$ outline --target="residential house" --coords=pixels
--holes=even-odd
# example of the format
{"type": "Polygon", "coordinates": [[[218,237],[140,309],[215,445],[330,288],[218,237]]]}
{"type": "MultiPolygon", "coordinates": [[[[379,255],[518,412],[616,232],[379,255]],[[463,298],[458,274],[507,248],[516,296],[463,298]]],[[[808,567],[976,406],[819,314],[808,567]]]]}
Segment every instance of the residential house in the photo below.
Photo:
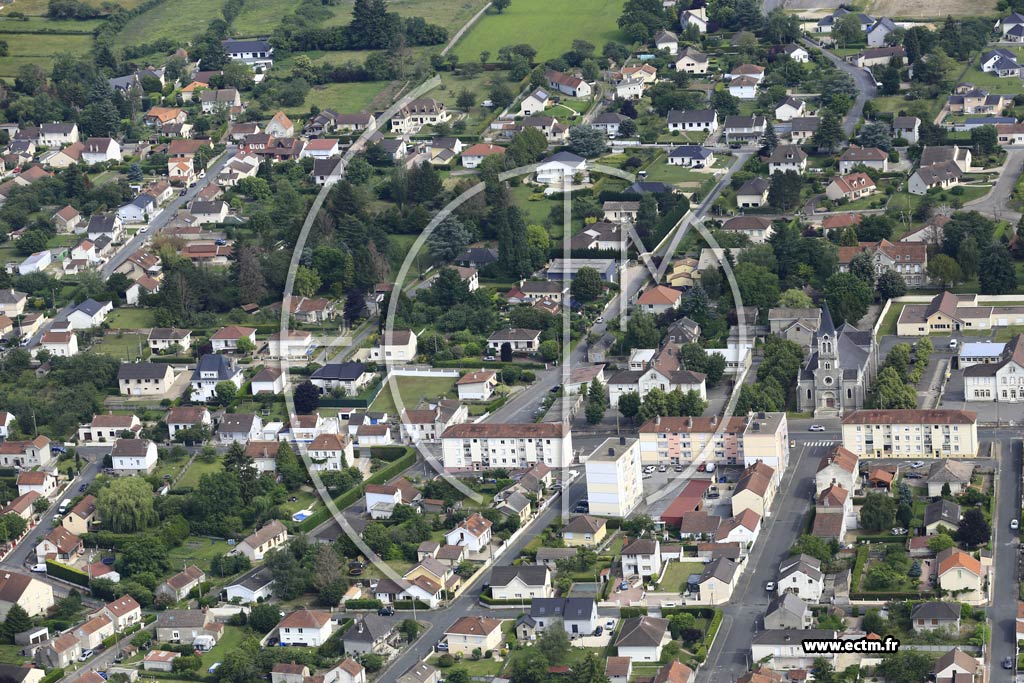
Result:
{"type": "Polygon", "coordinates": [[[208,409],[204,406],[181,406],[170,408],[165,419],[168,426],[169,435],[172,441],[181,430],[195,429],[202,427],[212,429],[212,418],[208,409]]]}
{"type": "Polygon", "coordinates": [[[461,161],[463,167],[472,169],[478,167],[486,157],[504,154],[506,148],[487,143],[478,143],[468,147],[462,152],[461,161]]]}
{"type": "Polygon", "coordinates": [[[61,523],[62,527],[74,534],[80,536],[91,531],[94,524],[97,520],[96,511],[96,498],[91,494],[87,494],[73,507],[69,513],[65,515],[61,523]]]}
{"type": "Polygon", "coordinates": [[[562,151],[548,157],[537,166],[535,173],[535,178],[537,183],[558,189],[562,188],[566,185],[574,185],[580,182],[585,183],[589,182],[589,175],[586,162],[584,158],[570,152],[562,151]]]}
{"type": "Polygon", "coordinates": [[[201,91],[199,96],[202,112],[208,114],[220,111],[230,111],[239,109],[242,104],[239,92],[234,88],[226,88],[222,89],[205,89],[201,91]]]}
{"type": "Polygon", "coordinates": [[[779,595],[791,593],[809,603],[815,603],[819,602],[824,589],[824,574],[821,570],[821,562],[817,559],[804,554],[799,554],[788,557],[780,564],[777,590],[779,595]]]}
{"type": "Polygon", "coordinates": [[[876,147],[862,147],[855,145],[850,145],[839,158],[839,172],[843,175],[851,173],[858,166],[863,166],[883,172],[888,172],[888,153],[876,147]]]}
{"type": "Polygon", "coordinates": [[[115,632],[120,632],[129,627],[142,621],[142,612],[140,604],[130,595],[125,595],[106,604],[96,612],[101,613],[110,618],[115,632]]]}
{"type": "Polygon", "coordinates": [[[63,527],[58,526],[50,531],[35,547],[36,563],[43,563],[49,559],[67,565],[73,564],[84,551],[83,541],[79,537],[63,527]]]}
{"type": "Polygon", "coordinates": [[[660,662],[663,647],[672,639],[668,629],[668,620],[649,616],[640,616],[623,619],[615,641],[615,645],[618,651],[618,656],[627,657],[636,662],[660,662]]]}
{"type": "Polygon", "coordinates": [[[242,604],[251,604],[263,600],[269,599],[272,595],[273,581],[273,574],[268,567],[258,566],[227,585],[224,590],[225,597],[228,602],[232,602],[236,600],[242,604]]]}
{"type": "Polygon", "coordinates": [[[155,354],[166,352],[173,352],[178,354],[189,351],[192,341],[192,331],[187,329],[169,328],[152,328],[147,339],[150,350],[155,354]]]}
{"type": "Polygon", "coordinates": [[[498,600],[511,600],[541,598],[547,598],[553,595],[550,572],[549,567],[538,565],[518,565],[516,566],[497,566],[492,569],[490,581],[492,597],[498,600]]]}
{"type": "Polygon", "coordinates": [[[947,487],[950,494],[955,496],[960,495],[970,484],[975,466],[971,462],[948,460],[941,460],[933,463],[929,466],[929,470],[924,479],[928,496],[933,498],[944,495],[947,487]]]}
{"type": "Polygon", "coordinates": [[[295,133],[294,125],[291,119],[281,111],[277,111],[273,116],[264,129],[264,133],[272,137],[279,138],[289,138],[294,137],[295,133]]]}
{"type": "Polygon", "coordinates": [[[688,111],[670,110],[667,115],[667,125],[670,132],[703,132],[712,133],[716,131],[719,125],[716,111],[712,109],[692,110],[688,111]]]}
{"type": "Polygon", "coordinates": [[[858,456],[841,446],[834,446],[819,462],[818,468],[815,477],[815,492],[819,494],[835,484],[848,491],[854,490],[857,486],[859,477],[858,468],[858,456]]]}
{"type": "Polygon", "coordinates": [[[976,681],[984,674],[983,665],[974,657],[962,651],[958,646],[937,659],[929,675],[938,683],[955,683],[959,681],[976,681]]]}
{"type": "Polygon", "coordinates": [[[222,46],[229,59],[242,62],[253,67],[255,72],[260,73],[272,66],[274,48],[266,37],[256,39],[228,39],[222,40],[222,46]]]}
{"type": "Polygon", "coordinates": [[[155,623],[156,639],[161,642],[190,645],[201,651],[208,650],[222,635],[225,625],[215,621],[212,612],[205,609],[186,609],[184,610],[166,610],[159,613],[155,623]]]}
{"type": "Polygon", "coordinates": [[[460,400],[488,400],[493,394],[498,383],[496,371],[491,370],[482,370],[466,373],[456,382],[456,386],[460,400]]]}
{"type": "Polygon", "coordinates": [[[104,614],[99,614],[92,617],[80,626],[76,628],[73,632],[78,639],[82,649],[97,649],[105,639],[114,634],[114,629],[112,620],[104,614]]]}
{"type": "Polygon", "coordinates": [[[462,521],[452,530],[445,535],[447,545],[464,546],[469,552],[480,553],[490,544],[492,523],[475,512],[462,521]]]}
{"type": "Polygon", "coordinates": [[[68,327],[73,330],[81,330],[99,327],[103,322],[108,314],[113,310],[113,306],[110,301],[98,302],[90,298],[84,301],[73,309],[67,316],[68,327]]]}
{"type": "Polygon", "coordinates": [[[778,145],[768,158],[769,173],[773,174],[777,172],[784,173],[788,171],[794,171],[799,174],[803,174],[806,170],[807,166],[807,154],[799,147],[795,145],[778,145]]]}
{"type": "Polygon", "coordinates": [[[959,632],[961,621],[961,604],[957,602],[932,602],[920,602],[913,606],[911,613],[911,624],[914,631],[919,632],[938,630],[947,630],[954,633],[959,632]]]}
{"type": "Polygon", "coordinates": [[[527,616],[531,622],[530,627],[531,632],[542,632],[554,623],[560,621],[563,629],[570,634],[590,635],[598,624],[597,602],[592,598],[534,598],[531,603],[529,612],[527,616]]]}
{"type": "Polygon", "coordinates": [[[817,116],[794,117],[790,122],[790,127],[789,138],[793,144],[807,144],[812,141],[814,135],[819,128],[821,119],[817,116]]]}
{"type": "Polygon", "coordinates": [[[79,142],[79,131],[76,122],[54,122],[52,123],[42,123],[39,128],[39,134],[37,140],[39,145],[51,148],[64,146],[79,142]]]}
{"type": "Polygon", "coordinates": [[[119,367],[118,373],[119,393],[124,396],[154,396],[166,394],[169,390],[174,381],[174,374],[170,365],[165,363],[122,363],[119,367]]]}
{"type": "Polygon", "coordinates": [[[49,439],[44,436],[39,436],[29,441],[6,441],[0,445],[0,466],[24,468],[26,469],[44,467],[50,463],[52,456],[49,439]]]}
{"type": "Polygon", "coordinates": [[[216,431],[217,440],[222,444],[238,443],[245,444],[259,437],[262,432],[263,426],[262,419],[257,415],[249,413],[233,413],[224,415],[219,421],[216,431]]]}
{"type": "Polygon", "coordinates": [[[29,576],[11,571],[0,575],[0,618],[6,619],[8,613],[15,603],[24,609],[30,617],[38,617],[46,615],[48,611],[54,604],[53,588],[48,584],[29,576]]]}
{"type": "Polygon", "coordinates": [[[343,363],[329,363],[316,370],[310,377],[310,381],[323,393],[330,393],[335,390],[343,391],[345,395],[353,396],[358,394],[373,381],[375,375],[369,371],[363,363],[350,361],[343,363]]]}
{"type": "Polygon", "coordinates": [[[253,562],[259,562],[263,560],[266,553],[283,545],[288,539],[288,531],[281,522],[273,519],[256,532],[247,537],[236,546],[235,550],[246,556],[253,562]]]}
{"type": "Polygon", "coordinates": [[[726,603],[730,598],[740,575],[739,564],[727,558],[718,558],[706,564],[698,580],[699,592],[699,601],[703,604],[716,605],[726,603]]]}
{"type": "Polygon", "coordinates": [[[504,345],[508,344],[513,352],[532,352],[538,350],[540,331],[517,328],[511,328],[503,330],[499,330],[491,334],[488,338],[488,347],[494,351],[499,352],[504,345]]]}
{"type": "Polygon", "coordinates": [[[893,135],[897,138],[901,138],[907,141],[911,145],[917,144],[919,140],[919,131],[921,122],[919,118],[910,116],[898,116],[893,118],[893,135]]]}
{"type": "Polygon", "coordinates": [[[232,325],[220,329],[210,337],[210,340],[214,353],[237,351],[239,350],[239,342],[244,339],[249,344],[243,343],[243,346],[249,346],[249,348],[255,348],[256,338],[256,328],[251,328],[232,325]]]}
{"type": "Polygon", "coordinates": [[[16,480],[17,491],[19,496],[24,495],[32,491],[34,491],[43,497],[47,497],[57,490],[57,478],[53,473],[43,470],[26,470],[18,472],[16,480]]]}
{"type": "Polygon", "coordinates": [[[66,205],[55,213],[50,219],[58,233],[70,233],[74,231],[81,222],[82,218],[80,213],[70,205],[66,205]]]}
{"type": "Polygon", "coordinates": [[[703,168],[711,166],[714,162],[714,155],[711,149],[696,145],[682,145],[671,150],[667,157],[667,163],[670,165],[682,166],[690,168],[703,168]]]}
{"type": "Polygon", "coordinates": [[[855,172],[845,175],[835,177],[826,188],[826,196],[833,201],[852,201],[873,194],[876,190],[875,182],[864,172],[855,172]]]}
{"type": "Polygon", "coordinates": [[[758,208],[767,204],[768,192],[771,184],[768,179],[758,177],[745,182],[737,191],[736,196],[737,208],[758,208]]]}
{"type": "Polygon", "coordinates": [[[821,322],[821,308],[771,308],[768,315],[769,333],[797,343],[806,350],[809,349],[821,322]]]}
{"type": "Polygon", "coordinates": [[[191,392],[191,400],[198,402],[209,402],[215,399],[217,385],[223,382],[229,382],[240,390],[243,377],[241,369],[237,367],[231,359],[221,354],[204,354],[198,362],[190,380],[191,392]]]}
{"type": "Polygon", "coordinates": [[[384,652],[388,644],[392,641],[397,622],[372,614],[368,614],[357,618],[342,635],[342,639],[347,655],[358,655],[384,652]]]}
{"type": "Polygon", "coordinates": [[[795,118],[804,116],[806,112],[806,104],[802,99],[795,97],[787,97],[784,101],[775,108],[775,118],[780,121],[790,121],[795,118]]]}
{"type": "Polygon", "coordinates": [[[444,631],[449,654],[467,656],[472,655],[474,651],[489,652],[499,648],[502,642],[502,619],[476,616],[463,616],[444,631]]]}
{"type": "Polygon", "coordinates": [[[752,243],[757,244],[765,243],[775,233],[771,219],[755,216],[736,216],[724,222],[721,227],[723,231],[743,234],[747,235],[752,243]]]}
{"type": "Polygon", "coordinates": [[[842,418],[843,445],[860,456],[896,458],[912,458],[924,456],[974,458],[978,453],[977,416],[975,412],[959,410],[860,410],[842,418]]]}
{"type": "Polygon", "coordinates": [[[868,46],[875,48],[884,46],[888,37],[893,31],[898,30],[896,25],[889,17],[881,17],[866,31],[866,41],[868,46]]]}
{"type": "Polygon", "coordinates": [[[112,161],[122,161],[121,150],[119,143],[108,137],[92,137],[85,141],[81,156],[82,162],[90,165],[112,161]]]}
{"type": "Polygon", "coordinates": [[[546,90],[542,88],[538,88],[525,97],[520,103],[520,108],[519,115],[525,117],[532,116],[541,113],[547,107],[551,100],[550,96],[546,90]]]}
{"type": "Polygon", "coordinates": [[[392,132],[400,135],[415,134],[424,126],[432,126],[441,123],[446,123],[451,120],[451,114],[446,109],[444,104],[431,98],[419,98],[410,102],[393,115],[390,121],[390,125],[392,132]]]}
{"type": "Polygon", "coordinates": [[[877,66],[887,66],[894,58],[906,61],[906,52],[903,46],[895,46],[891,47],[878,47],[866,49],[856,54],[852,55],[846,57],[846,61],[862,69],[877,66]]]}
{"type": "Polygon", "coordinates": [[[79,350],[76,333],[72,331],[47,331],[40,339],[40,345],[41,349],[48,352],[51,357],[70,357],[76,355],[79,350]]]}
{"type": "MultiPolygon", "coordinates": [[[[750,655],[753,662],[770,661],[773,668],[778,670],[811,669],[815,659],[823,658],[834,666],[837,654],[820,655],[806,652],[803,645],[804,640],[827,641],[836,640],[840,634],[836,631],[820,629],[784,630],[763,630],[751,636],[751,648],[750,655]]],[[[750,683],[778,683],[782,677],[775,673],[776,678],[755,674],[750,679],[750,683]]],[[[749,683],[742,677],[737,679],[738,683],[749,683]]]]}
{"type": "Polygon", "coordinates": [[[695,75],[702,75],[707,73],[709,64],[709,60],[707,55],[691,47],[688,46],[679,52],[674,65],[676,70],[695,75]]]}
{"type": "Polygon", "coordinates": [[[90,423],[81,425],[78,430],[78,439],[82,442],[112,442],[126,433],[137,434],[142,430],[142,424],[137,415],[117,415],[109,413],[94,415],[90,423]]]}
{"type": "Polygon", "coordinates": [[[335,623],[330,612],[317,610],[299,609],[287,615],[278,623],[277,629],[280,645],[285,646],[318,647],[324,644],[331,635],[335,623]]]}
{"type": "Polygon", "coordinates": [[[182,570],[157,586],[155,592],[156,596],[163,596],[172,602],[177,602],[185,599],[193,589],[199,587],[206,579],[205,573],[195,565],[186,567],[182,570]]]}
{"type": "Polygon", "coordinates": [[[574,518],[562,528],[561,533],[564,544],[571,548],[579,546],[599,546],[607,535],[606,520],[585,514],[574,518]]]}
{"type": "Polygon", "coordinates": [[[152,474],[157,462],[158,454],[156,444],[150,440],[137,438],[120,438],[115,441],[111,454],[114,473],[119,476],[142,475],[152,474]]]}
{"type": "Polygon", "coordinates": [[[82,649],[79,639],[71,632],[67,632],[61,635],[51,639],[35,650],[34,659],[35,663],[48,669],[68,667],[78,661],[82,653],[82,649]]]}
{"type": "Polygon", "coordinates": [[[814,616],[810,610],[809,605],[792,592],[785,592],[778,595],[773,596],[771,601],[763,618],[764,628],[772,630],[783,630],[788,629],[792,630],[809,629],[813,626],[814,616]]]}
{"type": "Polygon", "coordinates": [[[593,90],[591,85],[578,76],[564,73],[553,70],[547,70],[545,76],[548,87],[570,97],[577,98],[589,98],[592,94],[593,90]]]}
{"type": "Polygon", "coordinates": [[[728,81],[727,87],[729,92],[732,96],[742,100],[752,100],[756,99],[759,85],[761,79],[748,75],[742,75],[733,78],[728,81]]]}
{"type": "Polygon", "coordinates": [[[662,562],[660,542],[656,539],[640,538],[624,544],[621,555],[623,576],[637,576],[644,578],[661,574],[662,562]]]}

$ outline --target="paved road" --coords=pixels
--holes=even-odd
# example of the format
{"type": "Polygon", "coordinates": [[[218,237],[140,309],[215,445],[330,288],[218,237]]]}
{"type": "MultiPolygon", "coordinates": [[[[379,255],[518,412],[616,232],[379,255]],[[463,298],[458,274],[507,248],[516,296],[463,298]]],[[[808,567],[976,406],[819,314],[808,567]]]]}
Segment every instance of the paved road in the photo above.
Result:
{"type": "Polygon", "coordinates": [[[185,195],[177,195],[150,221],[148,229],[143,233],[138,233],[121,247],[101,268],[101,274],[107,279],[126,259],[140,248],[151,238],[165,228],[176,215],[178,210],[195,197],[202,189],[215,180],[223,166],[237,153],[238,149],[236,145],[228,145],[222,155],[206,170],[205,177],[198,179],[195,186],[188,188],[185,195]]]}
{"type": "Polygon", "coordinates": [[[1024,148],[1018,147],[1007,147],[1007,158],[1002,170],[998,175],[996,182],[988,194],[965,204],[964,208],[977,211],[1009,222],[1014,226],[1020,219],[1022,214],[1011,208],[1009,203],[1016,183],[1024,169],[1024,148]]]}
{"type": "MultiPolygon", "coordinates": [[[[483,586],[489,582],[490,572],[486,572],[486,580],[479,579],[471,585],[445,609],[419,613],[417,617],[428,625],[423,637],[393,660],[381,676],[381,680],[394,680],[416,664],[425,660],[432,654],[434,645],[444,637],[444,631],[459,618],[470,615],[489,615],[490,611],[477,604],[483,586]]],[[[585,485],[580,477],[566,489],[567,500],[556,499],[532,521],[527,528],[496,562],[494,566],[506,566],[513,563],[533,537],[558,517],[564,504],[571,507],[585,494],[585,485]]]]}
{"type": "Polygon", "coordinates": [[[1007,657],[1016,658],[1016,612],[1017,580],[1016,565],[1019,548],[1018,534],[1010,530],[1009,523],[1020,515],[1022,459],[1020,433],[1009,430],[984,430],[984,437],[979,429],[979,439],[999,439],[1002,443],[1002,454],[997,467],[996,488],[996,513],[993,522],[995,556],[994,561],[995,576],[992,594],[992,604],[989,609],[992,631],[990,683],[1008,683],[1013,681],[1013,672],[1002,668],[1002,660],[1007,657]]]}
{"type": "Polygon", "coordinates": [[[0,562],[3,566],[24,570],[28,565],[35,564],[35,545],[53,528],[52,519],[57,512],[61,499],[72,498],[77,495],[80,484],[90,484],[100,471],[102,459],[91,462],[84,462],[84,466],[79,477],[72,481],[64,494],[56,498],[46,512],[40,516],[40,522],[32,529],[28,533],[18,546],[0,562]]]}
{"type": "Polygon", "coordinates": [[[773,509],[757,542],[747,558],[743,573],[733,593],[733,600],[723,607],[724,618],[721,628],[706,662],[698,671],[697,683],[731,683],[750,667],[749,653],[751,637],[759,628],[770,598],[764,590],[764,582],[776,580],[779,564],[789,553],[789,549],[802,532],[809,507],[809,493],[813,487],[813,479],[819,459],[829,450],[827,446],[809,446],[802,441],[835,439],[837,432],[815,433],[794,433],[791,428],[791,437],[798,441],[798,446],[790,451],[790,462],[774,500],[773,509]]]}
{"type": "MultiPolygon", "coordinates": [[[[858,123],[863,116],[863,109],[867,99],[876,97],[877,91],[874,80],[869,74],[862,69],[848,63],[839,57],[808,39],[804,38],[802,42],[807,45],[820,49],[825,56],[841,70],[846,72],[853,77],[857,90],[857,94],[853,104],[843,121],[843,129],[848,137],[852,135],[858,123]]],[[[766,7],[773,0],[766,0],[766,7]]]]}

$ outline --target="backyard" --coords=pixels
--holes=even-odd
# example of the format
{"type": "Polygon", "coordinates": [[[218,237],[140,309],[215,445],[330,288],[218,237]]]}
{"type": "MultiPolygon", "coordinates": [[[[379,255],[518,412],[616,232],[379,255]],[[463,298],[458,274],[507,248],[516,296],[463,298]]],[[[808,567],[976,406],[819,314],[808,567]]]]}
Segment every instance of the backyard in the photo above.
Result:
{"type": "MultiPolygon", "coordinates": [[[[421,400],[431,400],[454,396],[453,390],[456,378],[452,377],[411,377],[399,376],[394,379],[398,386],[400,395],[406,409],[414,409],[421,400]]],[[[385,412],[391,415],[396,415],[398,410],[391,392],[390,384],[386,382],[375,400],[370,407],[371,410],[385,412]]]]}
{"type": "Polygon", "coordinates": [[[686,592],[688,577],[693,574],[700,574],[703,570],[705,564],[698,562],[670,562],[666,566],[663,574],[659,582],[663,590],[682,593],[686,592]]]}

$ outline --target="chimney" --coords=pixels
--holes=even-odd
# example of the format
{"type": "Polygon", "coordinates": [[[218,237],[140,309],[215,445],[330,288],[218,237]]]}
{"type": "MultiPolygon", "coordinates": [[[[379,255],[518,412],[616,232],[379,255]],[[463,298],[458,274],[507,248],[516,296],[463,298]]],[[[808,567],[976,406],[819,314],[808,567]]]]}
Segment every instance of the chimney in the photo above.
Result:
{"type": "Polygon", "coordinates": [[[656,415],[655,419],[654,421],[656,425],[660,425],[661,417],[660,415],[656,415]]]}
{"type": "Polygon", "coordinates": [[[718,419],[716,414],[716,416],[711,416],[711,425],[713,426],[717,426],[718,419]]]}
{"type": "Polygon", "coordinates": [[[620,435],[619,440],[620,445],[626,445],[626,438],[625,436],[621,436],[620,435]]]}
{"type": "Polygon", "coordinates": [[[693,426],[693,420],[692,416],[688,416],[686,424],[687,424],[687,428],[692,428],[693,426]]]}
{"type": "Polygon", "coordinates": [[[608,455],[611,459],[615,457],[615,451],[614,447],[609,447],[608,450],[608,455]]]}

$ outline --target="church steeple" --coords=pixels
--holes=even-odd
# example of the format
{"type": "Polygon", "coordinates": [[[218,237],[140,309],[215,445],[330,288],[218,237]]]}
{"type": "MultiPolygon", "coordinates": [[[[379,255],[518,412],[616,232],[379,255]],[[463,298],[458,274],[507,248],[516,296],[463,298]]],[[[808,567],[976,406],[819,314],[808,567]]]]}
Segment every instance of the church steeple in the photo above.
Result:
{"type": "Polygon", "coordinates": [[[838,366],[837,343],[837,339],[836,330],[827,305],[827,304],[821,306],[821,319],[817,335],[819,361],[824,368],[831,369],[833,365],[838,366]]]}

